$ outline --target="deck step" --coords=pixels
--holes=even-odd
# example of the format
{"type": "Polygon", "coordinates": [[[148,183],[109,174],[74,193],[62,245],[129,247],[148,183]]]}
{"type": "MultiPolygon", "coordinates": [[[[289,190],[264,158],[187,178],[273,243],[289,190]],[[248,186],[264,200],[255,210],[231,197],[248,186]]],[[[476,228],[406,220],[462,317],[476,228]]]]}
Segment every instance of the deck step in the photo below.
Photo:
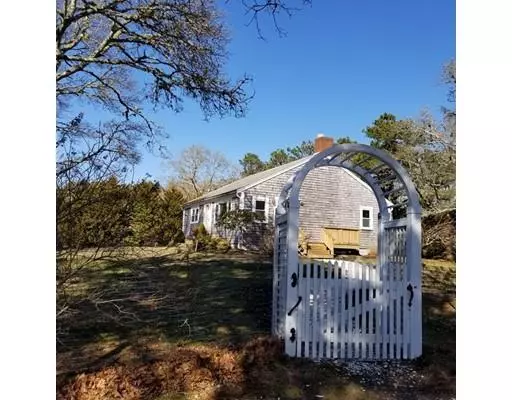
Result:
{"type": "Polygon", "coordinates": [[[323,242],[308,242],[308,246],[307,255],[308,257],[317,258],[331,258],[331,255],[328,249],[323,242]]]}
{"type": "Polygon", "coordinates": [[[320,248],[327,249],[326,245],[322,242],[308,242],[308,247],[311,248],[320,248]]]}

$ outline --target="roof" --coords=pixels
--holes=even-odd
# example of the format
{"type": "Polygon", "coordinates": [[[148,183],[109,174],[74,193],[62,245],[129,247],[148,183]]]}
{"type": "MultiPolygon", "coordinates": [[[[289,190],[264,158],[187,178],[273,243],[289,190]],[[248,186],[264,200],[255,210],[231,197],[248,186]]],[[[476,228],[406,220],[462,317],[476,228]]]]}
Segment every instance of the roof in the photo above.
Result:
{"type": "MultiPolygon", "coordinates": [[[[246,190],[263,182],[288,171],[296,167],[303,165],[313,157],[312,155],[278,166],[237,180],[207,193],[202,196],[185,203],[185,207],[192,204],[206,200],[215,198],[233,192],[246,190]]],[[[342,169],[373,193],[373,191],[370,186],[354,173],[344,168],[342,169]]],[[[386,200],[389,206],[393,203],[386,199],[386,200]]]]}
{"type": "Polygon", "coordinates": [[[235,181],[209,192],[202,196],[190,201],[185,204],[186,205],[216,197],[236,191],[249,188],[281,174],[290,170],[307,162],[312,156],[308,156],[297,160],[248,176],[235,181]]]}

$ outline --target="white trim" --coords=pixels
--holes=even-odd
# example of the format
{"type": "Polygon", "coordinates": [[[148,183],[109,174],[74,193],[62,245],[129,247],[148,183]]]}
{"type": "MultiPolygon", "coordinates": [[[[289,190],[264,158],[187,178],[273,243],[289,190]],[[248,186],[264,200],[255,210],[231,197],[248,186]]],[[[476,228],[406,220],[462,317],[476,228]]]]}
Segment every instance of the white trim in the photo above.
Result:
{"type": "Polygon", "coordinates": [[[205,203],[202,207],[203,211],[202,216],[203,214],[203,224],[205,227],[206,231],[210,234],[212,234],[213,230],[213,221],[212,208],[213,208],[211,203],[205,203]]]}
{"type": "Polygon", "coordinates": [[[369,206],[360,206],[359,217],[359,226],[361,230],[366,230],[368,231],[373,230],[373,207],[369,206]],[[363,224],[363,211],[369,211],[370,216],[369,219],[369,223],[370,221],[369,227],[364,227],[363,224]]]}
{"type": "Polygon", "coordinates": [[[276,209],[278,205],[279,201],[279,195],[275,196],[274,198],[273,215],[273,217],[275,217],[276,209]]]}
{"type": "Polygon", "coordinates": [[[256,212],[256,202],[259,201],[263,201],[265,202],[265,206],[264,215],[265,216],[264,220],[258,220],[254,222],[261,223],[268,223],[268,219],[269,201],[268,196],[256,195],[252,197],[252,212],[256,212]]]}
{"type": "Polygon", "coordinates": [[[239,209],[242,210],[245,208],[245,192],[240,192],[239,201],[239,209]]]}
{"type": "Polygon", "coordinates": [[[190,207],[197,204],[197,205],[215,202],[217,199],[226,197],[232,194],[236,196],[237,190],[238,189],[233,189],[216,195],[211,197],[208,197],[208,193],[205,194],[206,197],[200,197],[189,201],[184,204],[184,207],[190,207]]]}
{"type": "Polygon", "coordinates": [[[190,223],[193,224],[198,223],[199,221],[199,213],[200,215],[199,207],[195,207],[190,209],[190,223]],[[197,211],[195,220],[194,218],[194,211],[197,211]]]}

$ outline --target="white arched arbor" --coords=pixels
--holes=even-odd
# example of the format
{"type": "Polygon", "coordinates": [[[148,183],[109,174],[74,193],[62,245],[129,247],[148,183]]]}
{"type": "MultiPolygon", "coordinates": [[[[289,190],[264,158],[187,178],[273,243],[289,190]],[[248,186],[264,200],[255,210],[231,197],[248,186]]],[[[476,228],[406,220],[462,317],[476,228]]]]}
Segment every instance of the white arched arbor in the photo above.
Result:
{"type": "MultiPolygon", "coordinates": [[[[298,171],[290,178],[281,191],[275,213],[275,232],[272,333],[285,340],[285,350],[288,355],[318,358],[337,358],[340,354],[345,358],[414,358],[420,356],[422,351],[421,290],[421,208],[418,195],[413,183],[405,169],[386,152],[361,144],[345,144],[333,146],[316,154],[298,171]],[[303,182],[309,172],[323,166],[341,167],[356,174],[372,188],[379,206],[377,262],[375,266],[357,266],[353,271],[353,280],[319,280],[323,300],[316,300],[321,296],[313,293],[313,281],[305,282],[316,274],[313,260],[300,259],[298,252],[299,216],[299,193],[303,182]],[[352,290],[366,291],[367,302],[361,300],[352,316],[344,316],[343,296],[349,296],[339,286],[345,285],[352,290]],[[359,357],[340,349],[347,346],[344,336],[350,336],[350,346],[360,346],[359,357]],[[308,326],[305,317],[306,313],[313,315],[313,311],[320,314],[320,310],[325,313],[322,319],[323,331],[314,326],[321,317],[310,318],[308,326]],[[356,331],[352,326],[353,320],[361,324],[356,331]],[[358,273],[363,277],[365,273],[370,278],[357,280],[358,273]],[[337,318],[347,319],[344,326],[337,318]],[[360,313],[359,320],[355,316],[358,309],[360,313]],[[318,343],[317,335],[324,341],[318,343]],[[395,202],[389,201],[391,194],[395,202]],[[318,349],[324,345],[323,353],[318,349]]],[[[345,265],[335,261],[322,262],[318,267],[318,277],[328,276],[334,278],[345,265]]]]}

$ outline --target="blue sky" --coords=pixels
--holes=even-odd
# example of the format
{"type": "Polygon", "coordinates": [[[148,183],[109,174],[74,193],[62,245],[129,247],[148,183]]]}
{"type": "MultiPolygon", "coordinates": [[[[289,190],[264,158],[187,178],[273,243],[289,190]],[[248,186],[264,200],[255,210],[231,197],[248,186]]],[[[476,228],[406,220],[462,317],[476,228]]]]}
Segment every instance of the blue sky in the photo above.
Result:
{"type": "MultiPolygon", "coordinates": [[[[233,78],[248,74],[254,79],[251,89],[256,92],[245,118],[214,118],[206,123],[198,106],[186,101],[184,111],[178,114],[162,110],[151,116],[170,134],[166,145],[171,154],[177,155],[188,146],[198,144],[220,151],[235,164],[247,152],[255,153],[265,160],[273,150],[299,144],[302,140],[311,139],[320,132],[333,137],[348,136],[361,142],[366,142],[362,130],[384,112],[390,112],[401,118],[417,116],[422,108],[428,108],[435,112],[446,103],[446,88],[440,84],[440,73],[443,64],[455,57],[455,0],[317,0],[290,19],[283,15],[279,23],[288,33],[283,39],[278,36],[270,19],[262,20],[262,28],[266,41],[259,40],[255,26],[245,26],[249,19],[237,0],[232,0],[227,5],[222,1],[218,1],[225,13],[232,40],[229,46],[230,58],[226,71],[233,78]]],[[[145,152],[141,164],[136,167],[135,179],[149,175],[164,182],[169,173],[161,159],[145,152]]]]}

